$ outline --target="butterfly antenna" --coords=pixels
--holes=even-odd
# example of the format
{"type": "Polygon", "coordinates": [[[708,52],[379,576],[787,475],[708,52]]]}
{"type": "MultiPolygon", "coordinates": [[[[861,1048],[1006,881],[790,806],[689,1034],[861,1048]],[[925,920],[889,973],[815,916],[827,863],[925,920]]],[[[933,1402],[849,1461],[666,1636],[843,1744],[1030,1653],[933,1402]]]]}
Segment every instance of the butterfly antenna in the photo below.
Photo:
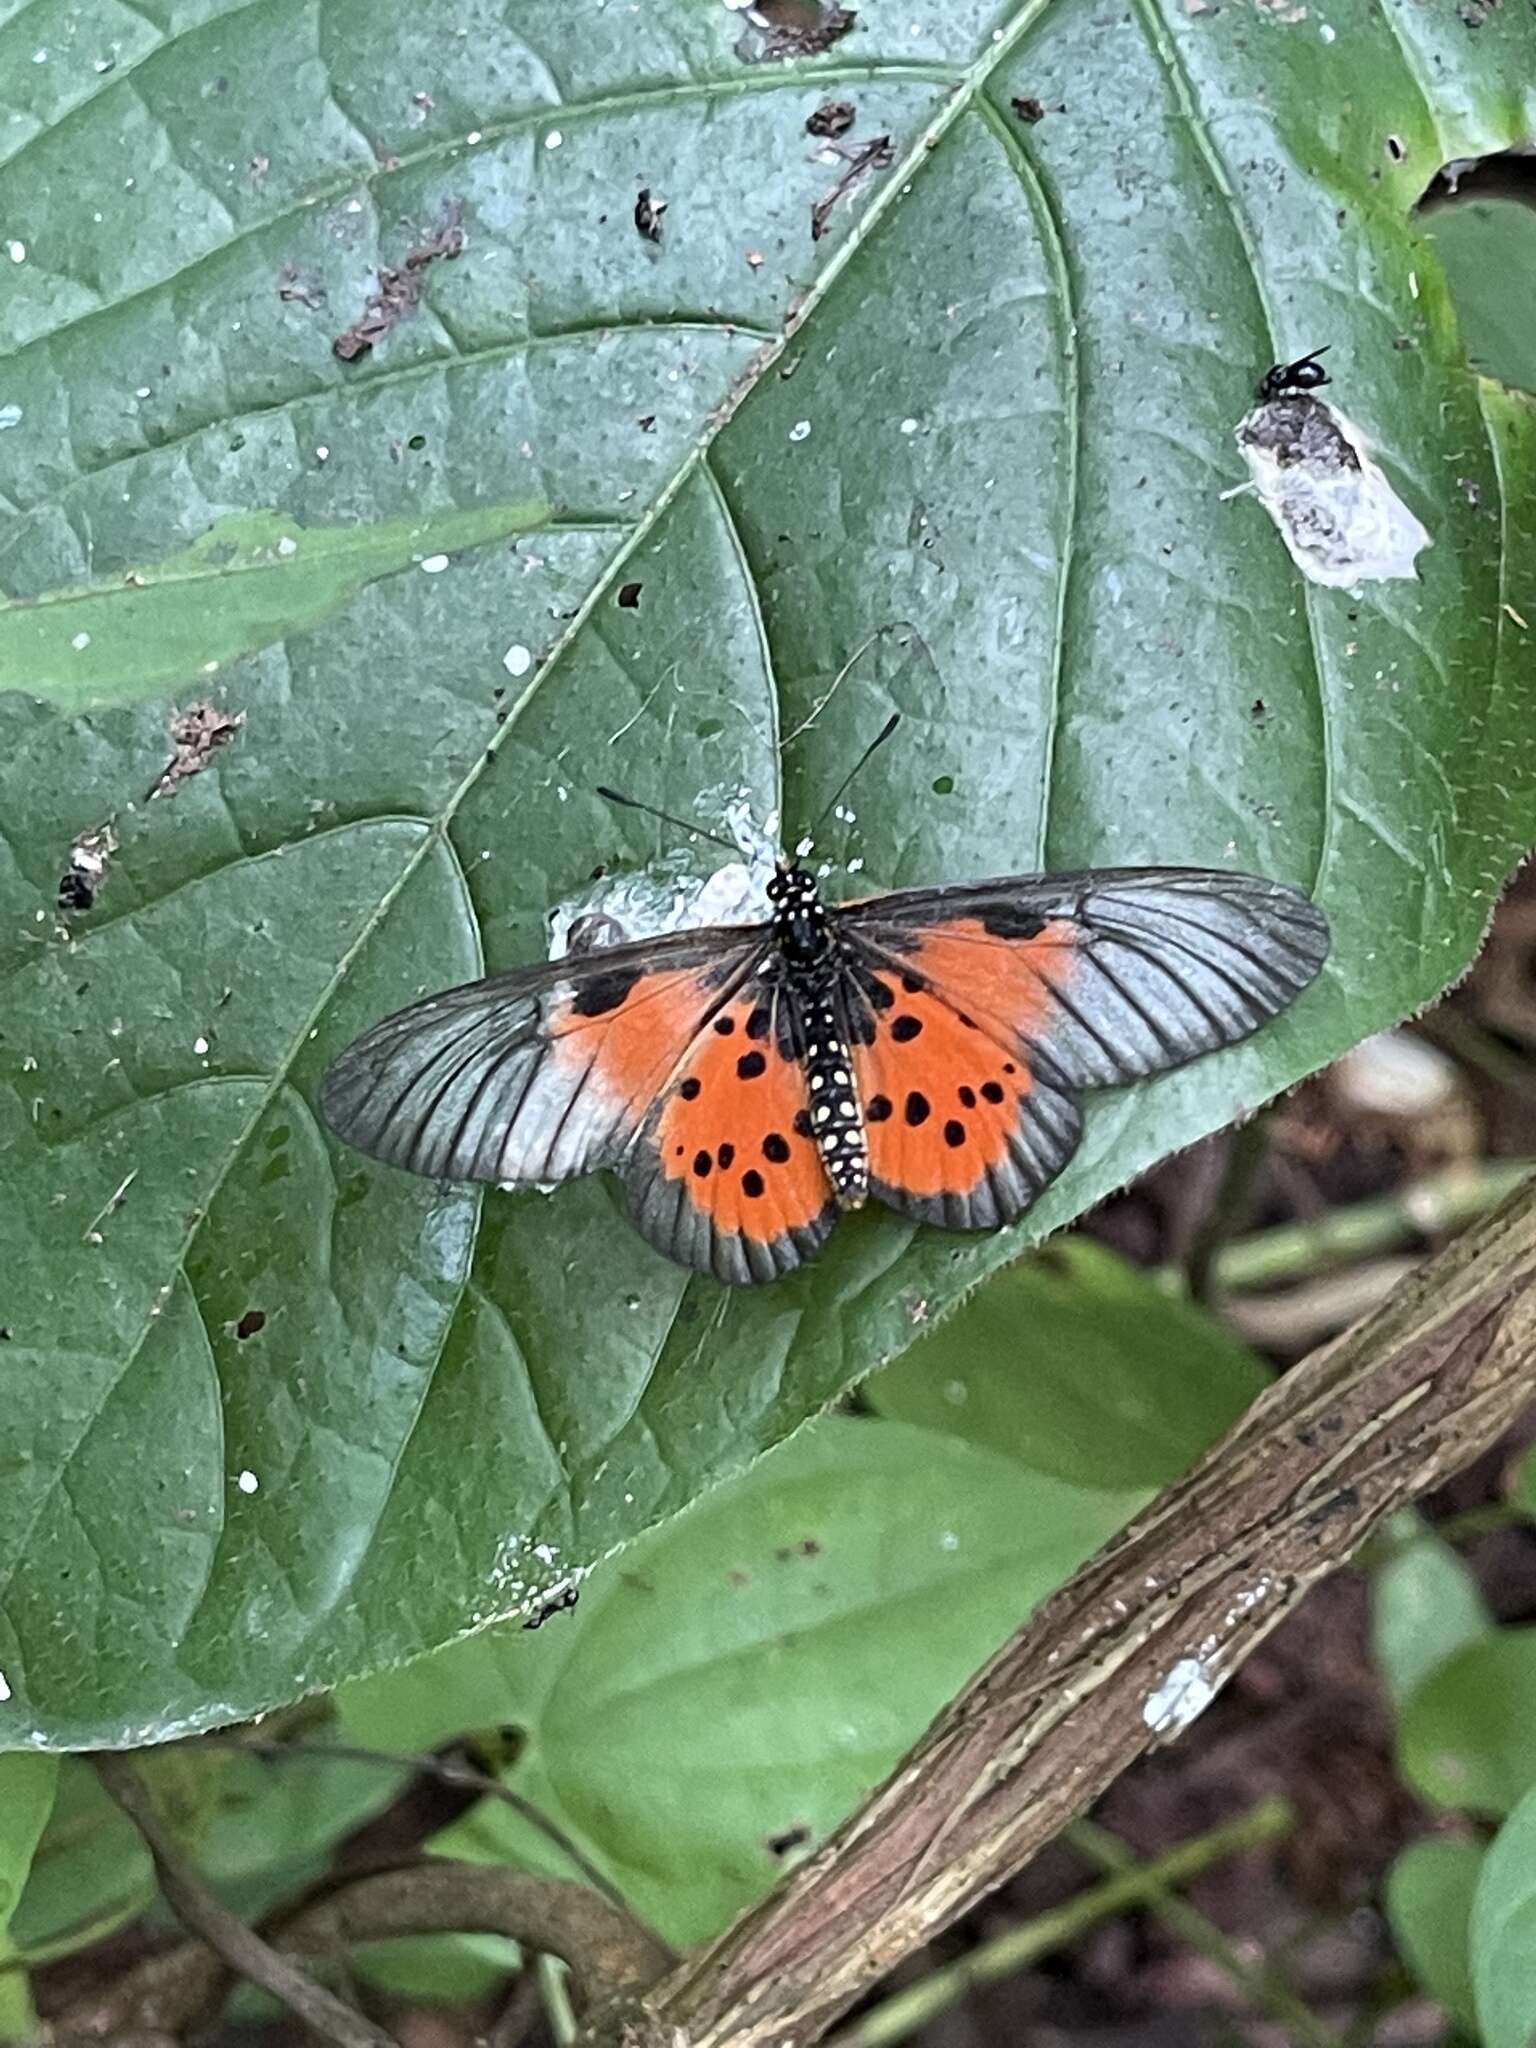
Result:
{"type": "Polygon", "coordinates": [[[595,791],[598,796],[611,803],[650,815],[689,834],[704,838],[735,852],[740,850],[735,843],[695,822],[690,822],[645,802],[623,794],[607,786],[597,785],[595,791]]]}
{"type": "Polygon", "coordinates": [[[854,780],[877,750],[892,736],[901,720],[901,714],[895,711],[889,718],[874,739],[868,744],[816,819],[811,829],[813,833],[835,808],[854,780]]]}

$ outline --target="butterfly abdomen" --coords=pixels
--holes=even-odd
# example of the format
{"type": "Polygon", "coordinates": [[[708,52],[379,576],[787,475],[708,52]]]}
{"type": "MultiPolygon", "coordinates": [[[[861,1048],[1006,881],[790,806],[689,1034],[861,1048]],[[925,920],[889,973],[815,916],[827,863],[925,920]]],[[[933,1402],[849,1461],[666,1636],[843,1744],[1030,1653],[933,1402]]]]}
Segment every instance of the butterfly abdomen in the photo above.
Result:
{"type": "Polygon", "coordinates": [[[789,988],[802,1039],[800,1054],[809,1093],[808,1122],[839,1207],[860,1207],[869,1193],[869,1156],[867,1136],[855,1081],[849,1036],[840,1013],[847,1008],[834,979],[818,977],[816,984],[796,990],[792,979],[789,988]]]}

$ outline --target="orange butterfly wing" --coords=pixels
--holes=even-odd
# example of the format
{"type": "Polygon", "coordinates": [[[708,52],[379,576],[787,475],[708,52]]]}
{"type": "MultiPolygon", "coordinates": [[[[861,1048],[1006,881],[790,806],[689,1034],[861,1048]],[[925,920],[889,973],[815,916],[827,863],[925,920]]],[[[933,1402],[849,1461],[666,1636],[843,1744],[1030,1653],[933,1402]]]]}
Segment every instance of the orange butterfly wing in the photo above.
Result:
{"type": "Polygon", "coordinates": [[[713,1017],[710,1027],[696,1038],[658,1101],[626,1163],[624,1175],[636,1224],[651,1242],[670,1256],[736,1284],[773,1279],[804,1262],[827,1237],[837,1216],[832,1191],[811,1131],[807,1082],[803,1068],[782,1049],[775,991],[750,987],[713,1017]]]}
{"type": "Polygon", "coordinates": [[[991,1228],[1022,1213],[1069,1160],[1081,1136],[1077,1090],[1118,1084],[1178,1065],[1248,1035],[1290,1003],[1316,974],[1328,950],[1327,921],[1307,899],[1283,885],[1211,870],[1113,870],[892,894],[846,910],[845,926],[864,964],[869,1018],[855,1050],[855,1072],[868,1133],[872,1188],[889,1205],[949,1228],[991,1228]]]}
{"type": "Polygon", "coordinates": [[[787,1273],[821,1244],[836,1218],[831,1193],[809,1130],[804,1072],[780,1051],[770,1003],[754,993],[766,944],[756,933],[700,933],[610,948],[449,989],[387,1019],[350,1046],[324,1077],[321,1099],[325,1119],[342,1138],[392,1165],[437,1178],[513,1185],[562,1181],[608,1165],[621,1171],[637,1227],[664,1255],[739,1284],[787,1273]]]}

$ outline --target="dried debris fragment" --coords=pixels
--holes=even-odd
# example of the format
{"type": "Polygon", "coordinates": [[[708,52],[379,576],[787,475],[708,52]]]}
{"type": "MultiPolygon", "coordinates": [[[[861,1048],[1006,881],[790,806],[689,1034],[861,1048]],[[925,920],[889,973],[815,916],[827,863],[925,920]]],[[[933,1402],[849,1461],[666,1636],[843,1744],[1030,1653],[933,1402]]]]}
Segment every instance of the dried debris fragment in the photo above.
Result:
{"type": "Polygon", "coordinates": [[[1249,485],[1274,521],[1297,568],[1313,583],[1332,588],[1351,588],[1362,582],[1416,578],[1416,556],[1432,543],[1430,534],[1400,497],[1372,457],[1362,432],[1345,414],[1309,389],[1292,385],[1274,396],[1264,396],[1239,422],[1235,434],[1249,471],[1249,485]]]}
{"type": "Polygon", "coordinates": [[[379,269],[377,288],[368,300],[361,317],[332,340],[333,353],[343,361],[352,361],[369,351],[418,307],[427,271],[436,260],[456,260],[466,246],[461,203],[455,201],[446,208],[441,224],[421,242],[408,251],[399,269],[379,269]]]}
{"type": "Polygon", "coordinates": [[[837,205],[850,197],[869,177],[890,167],[894,161],[894,148],[889,133],[872,138],[856,150],[840,149],[847,165],[834,185],[811,208],[811,235],[814,242],[825,234],[831,216],[837,205]]]}
{"type": "Polygon", "coordinates": [[[281,268],[277,280],[277,295],[282,303],[298,303],[311,310],[319,310],[327,304],[327,296],[324,287],[315,275],[303,272],[290,261],[281,268]]]}
{"type": "Polygon", "coordinates": [[[216,751],[230,742],[245,723],[244,711],[232,711],[208,701],[199,701],[172,719],[169,730],[175,754],[147,794],[146,801],[173,795],[184,781],[203,771],[216,751]]]}
{"type": "Polygon", "coordinates": [[[1043,119],[1047,110],[1043,102],[1036,96],[1014,96],[1010,102],[1012,109],[1019,119],[1031,125],[1043,119]]]}
{"type": "Polygon", "coordinates": [[[113,820],[109,820],[77,836],[70,848],[68,858],[58,883],[57,904],[62,913],[81,913],[92,909],[108,878],[112,859],[119,847],[113,820]]]}
{"type": "Polygon", "coordinates": [[[663,232],[663,219],[668,207],[668,201],[654,196],[649,188],[641,188],[636,199],[633,216],[636,229],[643,238],[654,244],[660,244],[663,232]]]}
{"type": "Polygon", "coordinates": [[[727,5],[746,15],[750,27],[737,42],[734,53],[745,63],[778,62],[825,53],[852,30],[857,20],[856,10],[827,4],[827,0],[748,0],[744,6],[737,0],[727,0],[727,5]]]}
{"type": "Polygon", "coordinates": [[[856,113],[854,103],[847,100],[826,100],[813,110],[805,122],[806,133],[821,138],[836,139],[848,132],[854,124],[856,113]]]}

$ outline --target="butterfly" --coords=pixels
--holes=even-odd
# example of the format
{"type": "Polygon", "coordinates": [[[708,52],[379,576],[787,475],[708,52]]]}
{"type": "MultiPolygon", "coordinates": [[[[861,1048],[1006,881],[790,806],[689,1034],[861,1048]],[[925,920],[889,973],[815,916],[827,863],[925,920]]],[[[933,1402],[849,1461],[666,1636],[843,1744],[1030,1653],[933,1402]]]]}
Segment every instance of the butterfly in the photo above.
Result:
{"type": "Polygon", "coordinates": [[[1119,868],[902,890],[833,906],[802,862],[782,857],[769,883],[766,920],[647,936],[511,971],[432,995],[369,1029],[329,1068],[321,1087],[322,1114],[337,1135],[389,1165],[443,1180],[542,1185],[612,1168],[640,1233],[666,1257],[735,1285],[775,1280],[816,1254],[841,1213],[873,1197],[907,1216],[954,1230],[992,1230],[1021,1216],[1065,1166],[1081,1139],[1080,1091],[1130,1083],[1244,1038],[1289,1005],[1318,973],[1330,945],[1325,915],[1295,888],[1239,873],[1175,868],[1119,868]]]}

